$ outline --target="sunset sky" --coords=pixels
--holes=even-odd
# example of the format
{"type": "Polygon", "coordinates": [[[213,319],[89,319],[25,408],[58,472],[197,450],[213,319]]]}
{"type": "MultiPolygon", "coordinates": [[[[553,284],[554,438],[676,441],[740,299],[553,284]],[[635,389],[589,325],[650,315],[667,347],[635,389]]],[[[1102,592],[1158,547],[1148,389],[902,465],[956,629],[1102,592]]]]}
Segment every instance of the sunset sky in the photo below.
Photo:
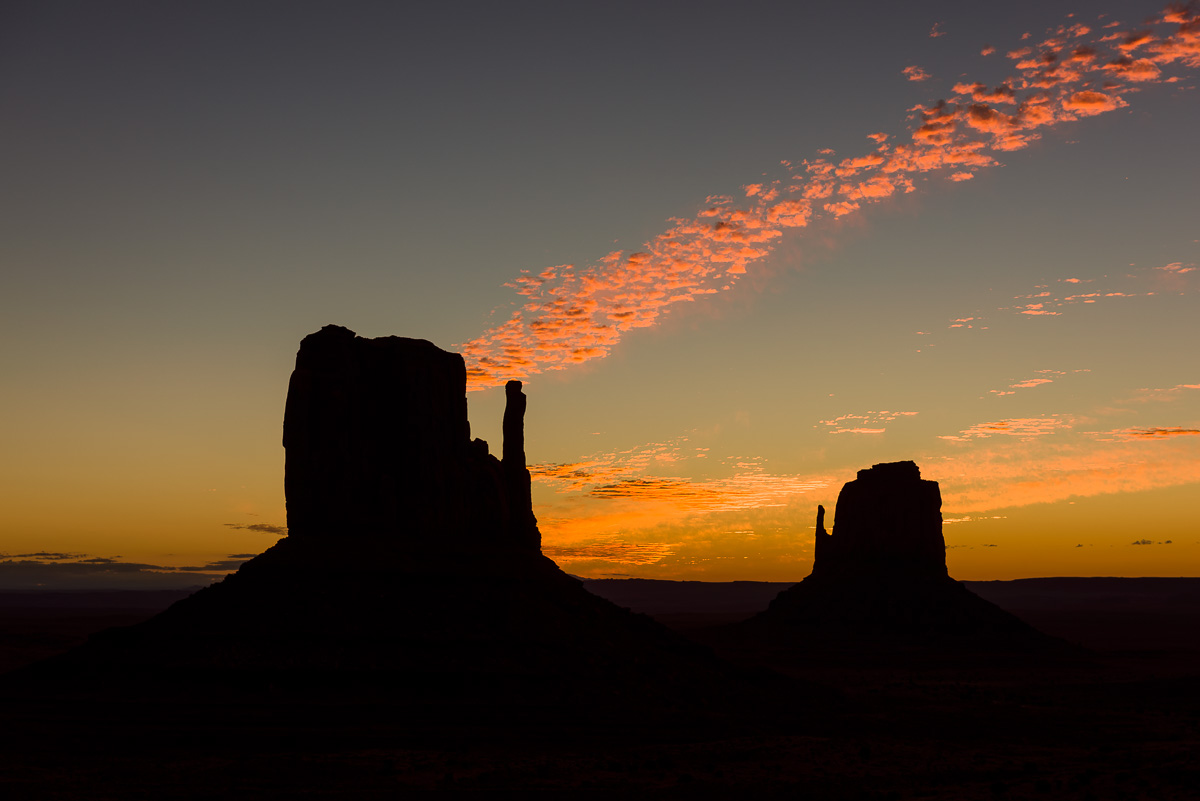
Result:
{"type": "Polygon", "coordinates": [[[472,431],[499,452],[504,379],[527,381],[526,445],[545,552],[572,574],[597,577],[800,580],[811,568],[814,516],[861,467],[910,458],[941,485],[950,574],[972,580],[1065,575],[1200,576],[1200,28],[1195,5],[1044,1],[1002,3],[395,3],[8,3],[0,16],[3,390],[0,403],[0,586],[162,586],[209,582],[285,534],[281,425],[288,378],[301,337],[333,322],[367,336],[422,337],[468,357],[472,431]]]}

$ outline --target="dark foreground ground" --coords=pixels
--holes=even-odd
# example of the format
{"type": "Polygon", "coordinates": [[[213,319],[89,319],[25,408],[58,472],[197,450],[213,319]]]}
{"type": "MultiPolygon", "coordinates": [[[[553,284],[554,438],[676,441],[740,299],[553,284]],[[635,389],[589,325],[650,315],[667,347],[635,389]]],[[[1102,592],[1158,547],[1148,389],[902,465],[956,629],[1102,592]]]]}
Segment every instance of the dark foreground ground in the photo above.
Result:
{"type": "MultiPolygon", "coordinates": [[[[29,685],[20,673],[0,676],[0,798],[391,798],[426,789],[477,795],[518,788],[524,794],[632,795],[651,791],[673,796],[983,799],[1195,799],[1200,792],[1200,579],[1049,579],[970,584],[970,588],[1048,633],[1088,648],[1047,655],[965,655],[942,651],[826,653],[798,641],[764,645],[733,644],[710,626],[749,617],[787,585],[762,583],[588,582],[589,589],[706,642],[771,687],[781,711],[729,707],[701,715],[686,709],[618,707],[575,710],[398,704],[366,694],[345,702],[301,696],[285,688],[230,688],[226,694],[111,697],[29,685]]],[[[0,595],[0,670],[7,671],[72,647],[97,630],[144,620],[179,595],[157,593],[0,595]]]]}

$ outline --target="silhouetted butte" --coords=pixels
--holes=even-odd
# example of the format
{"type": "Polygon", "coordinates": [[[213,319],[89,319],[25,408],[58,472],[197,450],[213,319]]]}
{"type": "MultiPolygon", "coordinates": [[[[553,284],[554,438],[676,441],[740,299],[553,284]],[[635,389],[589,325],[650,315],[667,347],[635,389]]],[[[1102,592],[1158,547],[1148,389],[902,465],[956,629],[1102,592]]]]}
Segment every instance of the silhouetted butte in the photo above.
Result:
{"type": "Polygon", "coordinates": [[[813,570],[806,579],[779,594],[766,610],[750,621],[748,628],[765,627],[776,632],[793,631],[815,647],[840,643],[869,648],[874,644],[910,645],[937,644],[1007,649],[1036,647],[1054,642],[1011,614],[976,595],[948,575],[942,531],[941,500],[938,482],[921,479],[918,466],[912,461],[878,464],[858,472],[856,479],[846,483],[838,496],[833,534],[824,529],[825,508],[818,506],[813,570]]]}
{"type": "Polygon", "coordinates": [[[225,682],[257,686],[373,687],[401,700],[503,701],[550,705],[562,700],[602,705],[612,698],[650,697],[704,705],[729,677],[728,668],[707,651],[653,622],[591,594],[541,553],[525,460],[523,425],[526,399],[519,381],[508,382],[502,460],[490,454],[487,443],[469,436],[464,360],[425,341],[395,337],[365,339],[342,327],[328,326],[303,339],[290,382],[284,422],[285,482],[289,535],[234,573],[138,626],[110,631],[43,668],[61,675],[140,686],[225,682]]]}

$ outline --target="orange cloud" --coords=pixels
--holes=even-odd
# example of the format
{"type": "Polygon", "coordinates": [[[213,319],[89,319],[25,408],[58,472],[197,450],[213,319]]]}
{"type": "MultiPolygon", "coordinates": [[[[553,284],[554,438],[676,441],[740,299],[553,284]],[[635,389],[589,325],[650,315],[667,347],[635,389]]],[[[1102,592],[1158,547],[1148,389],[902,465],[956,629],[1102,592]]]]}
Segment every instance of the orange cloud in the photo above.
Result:
{"type": "Polygon", "coordinates": [[[1200,460],[1196,453],[1195,441],[1189,436],[1161,438],[1151,447],[1145,441],[1102,445],[1091,443],[1049,446],[1036,440],[1017,441],[992,448],[976,448],[961,456],[925,457],[921,463],[923,475],[940,482],[946,510],[956,513],[981,512],[1040,503],[1053,503],[1071,498],[1140,491],[1200,482],[1200,460]]]}
{"type": "Polygon", "coordinates": [[[855,434],[877,434],[884,433],[887,429],[882,425],[894,421],[902,417],[916,416],[918,412],[869,411],[862,414],[845,414],[829,420],[822,420],[817,424],[826,426],[830,429],[829,433],[836,434],[848,433],[855,434]]]}
{"type": "Polygon", "coordinates": [[[1185,266],[1180,262],[1173,262],[1155,269],[1175,275],[1181,275],[1196,271],[1196,266],[1190,264],[1185,266]]]}
{"type": "Polygon", "coordinates": [[[903,69],[902,72],[908,79],[908,80],[918,82],[928,80],[931,76],[918,66],[913,65],[903,69]]]}
{"type": "Polygon", "coordinates": [[[689,459],[707,458],[709,449],[687,447],[688,437],[682,436],[666,442],[649,444],[617,452],[594,454],[579,462],[566,464],[548,463],[529,465],[533,482],[554,488],[558,494],[575,495],[604,500],[632,499],[658,506],[656,514],[670,516],[682,513],[711,513],[783,505],[792,498],[827,486],[828,479],[822,476],[773,474],[766,471],[758,459],[726,459],[733,474],[725,478],[691,479],[657,474],[689,459]]]}
{"type": "MultiPolygon", "coordinates": [[[[1065,376],[1066,372],[1055,370],[1037,370],[1041,377],[1027,379],[1008,385],[1008,390],[1015,390],[1019,389],[1032,388],[1053,382],[1054,378],[1065,376]]],[[[1011,395],[1016,393],[1012,391],[989,390],[990,394],[1003,395],[1011,395]]]]}
{"type": "Polygon", "coordinates": [[[987,438],[999,435],[1017,437],[1025,439],[1039,437],[1072,428],[1075,420],[1068,416],[1052,415],[1043,417],[1027,418],[1015,418],[976,424],[955,435],[942,435],[939,439],[957,442],[965,442],[972,439],[987,438]]]}
{"type": "Polygon", "coordinates": [[[605,561],[619,564],[638,565],[654,564],[673,554],[676,544],[653,543],[632,543],[621,541],[602,541],[579,545],[542,545],[543,554],[560,564],[585,561],[605,561]]]}
{"type": "Polygon", "coordinates": [[[1120,438],[1130,439],[1157,440],[1175,437],[1200,435],[1200,429],[1187,429],[1180,427],[1166,427],[1164,428],[1128,428],[1109,432],[1120,438]]]}
{"type": "Polygon", "coordinates": [[[1063,101],[1063,108],[1081,115],[1089,116],[1111,111],[1126,106],[1126,102],[1119,97],[1096,91],[1081,91],[1073,94],[1063,101]]]}
{"type": "Polygon", "coordinates": [[[1143,388],[1138,390],[1139,394],[1134,400],[1141,401],[1169,401],[1178,400],[1182,395],[1185,390],[1200,390],[1200,383],[1195,384],[1180,384],[1167,388],[1143,388]]]}
{"type": "MultiPolygon", "coordinates": [[[[1031,46],[1009,52],[1018,73],[989,91],[983,82],[960,82],[953,87],[957,97],[970,97],[970,103],[939,102],[919,109],[919,122],[908,142],[888,146],[886,134],[872,134],[878,149],[834,164],[823,158],[802,161],[803,170],[790,171],[787,179],[760,181],[745,186],[740,209],[728,195],[711,195],[692,219],[671,219],[668,228],[632,254],[611,253],[587,266],[562,265],[535,273],[525,272],[510,284],[525,301],[518,310],[480,336],[458,346],[467,361],[470,389],[478,389],[607,356],[630,331],[655,325],[674,305],[726,290],[756,262],[766,257],[786,232],[804,229],[820,218],[835,219],[915,187],[915,177],[943,169],[953,181],[966,181],[980,168],[997,165],[996,154],[1024,149],[1041,136],[1041,130],[1128,106],[1113,81],[1144,84],[1173,81],[1179,76],[1163,77],[1167,65],[1200,68],[1200,15],[1192,5],[1167,10],[1156,26],[1174,26],[1173,30],[1117,31],[1100,37],[1082,25],[1063,26],[1035,50],[1031,46]]],[[[1095,303],[1096,298],[1073,297],[1028,304],[1015,312],[1029,316],[1058,316],[1055,306],[1071,302],[1095,303]]],[[[912,80],[926,80],[929,75],[915,65],[903,71],[912,80]]]]}

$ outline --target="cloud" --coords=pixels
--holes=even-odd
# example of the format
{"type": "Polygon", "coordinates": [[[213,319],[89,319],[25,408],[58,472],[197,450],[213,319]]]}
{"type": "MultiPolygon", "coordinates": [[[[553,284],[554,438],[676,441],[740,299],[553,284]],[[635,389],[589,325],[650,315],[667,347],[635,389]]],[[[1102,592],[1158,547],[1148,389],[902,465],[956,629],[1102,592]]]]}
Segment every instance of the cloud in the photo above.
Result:
{"type": "Polygon", "coordinates": [[[43,590],[122,589],[175,589],[192,587],[214,581],[235,570],[254,554],[236,554],[200,565],[170,566],[124,561],[117,557],[100,557],[42,551],[31,554],[13,555],[0,561],[0,589],[43,590]]]}
{"type": "MultiPolygon", "coordinates": [[[[923,174],[946,170],[951,180],[964,181],[979,169],[998,165],[996,155],[1025,149],[1052,127],[1126,107],[1135,87],[1166,81],[1165,66],[1200,68],[1200,17],[1192,6],[1174,8],[1145,31],[1114,31],[1101,35],[1080,24],[1063,25],[1042,43],[1008,52],[1016,72],[990,90],[981,81],[955,83],[955,102],[942,101],[918,108],[909,142],[892,143],[881,134],[872,134],[876,150],[833,164],[827,147],[814,160],[783,161],[787,174],[747,184],[740,200],[714,194],[692,218],[671,218],[665,230],[632,252],[615,251],[583,266],[568,264],[522,273],[509,284],[523,300],[518,308],[480,336],[458,346],[467,362],[470,389],[478,389],[608,356],[627,333],[655,325],[672,307],[732,288],[749,267],[769,255],[785,234],[803,231],[820,219],[835,220],[896,195],[911,192],[923,174]]],[[[1026,316],[1059,316],[1058,304],[1096,301],[1095,297],[1029,303],[1014,312],[1026,316]]],[[[913,81],[930,77],[914,65],[903,71],[913,81]]]]}
{"type": "Polygon", "coordinates": [[[939,439],[957,442],[963,442],[973,439],[983,439],[995,436],[1007,436],[1023,438],[1031,438],[1044,436],[1074,427],[1074,419],[1068,416],[1052,415],[1040,417],[1014,418],[991,422],[978,423],[954,435],[942,435],[939,439]]]}
{"type": "Polygon", "coordinates": [[[594,454],[574,463],[542,463],[528,466],[533,481],[553,488],[560,494],[579,494],[598,500],[633,500],[656,507],[655,515],[710,513],[784,505],[797,496],[827,487],[829,479],[824,476],[778,474],[768,472],[758,458],[731,457],[723,461],[732,474],[726,477],[698,479],[659,474],[691,459],[708,459],[708,449],[688,445],[688,437],[684,435],[664,442],[652,443],[622,451],[594,454]]]}
{"type": "MultiPolygon", "coordinates": [[[[1116,277],[1088,278],[1069,277],[1038,285],[1035,289],[1042,290],[1014,296],[1013,300],[1030,302],[1019,302],[1015,305],[1000,307],[996,310],[1026,316],[1062,316],[1070,306],[1090,306],[1118,299],[1154,297],[1166,281],[1174,291],[1192,291],[1188,284],[1192,268],[1177,262],[1152,269],[1138,269],[1116,277]],[[1061,290],[1081,288],[1082,284],[1097,284],[1092,292],[1069,292],[1061,290]],[[1054,284],[1067,285],[1060,289],[1050,287],[1054,284]]],[[[976,318],[962,318],[959,322],[976,318]]]]}
{"type": "Polygon", "coordinates": [[[223,525],[230,528],[280,536],[286,535],[287,531],[287,527],[285,526],[263,523],[244,524],[230,523],[224,523],[223,525]]]}
{"type": "Polygon", "coordinates": [[[1036,371],[1039,375],[1038,377],[1021,380],[1007,386],[1008,391],[1000,390],[990,390],[989,393],[1002,396],[1015,394],[1015,390],[1022,389],[1033,388],[1046,384],[1053,383],[1054,379],[1067,375],[1064,371],[1046,369],[1036,371]]]}
{"type": "Polygon", "coordinates": [[[1054,503],[1072,498],[1143,491],[1200,482],[1200,460],[1196,456],[1196,441],[1190,437],[1167,437],[1148,450],[1145,442],[1059,441],[1051,443],[1035,437],[991,439],[985,447],[976,447],[962,454],[919,456],[923,475],[941,482],[945,510],[957,513],[976,513],[1042,503],[1054,503]]]}
{"type": "Polygon", "coordinates": [[[621,541],[602,541],[583,544],[566,546],[543,545],[542,553],[559,564],[569,564],[575,562],[605,561],[619,564],[642,565],[653,564],[674,553],[674,544],[654,543],[633,543],[621,541]]]}
{"type": "Polygon", "coordinates": [[[42,561],[49,561],[78,560],[83,559],[85,555],[75,553],[38,551],[40,552],[21,554],[0,554],[0,558],[18,559],[22,559],[42,561]]]}
{"type": "Polygon", "coordinates": [[[1143,388],[1138,390],[1138,395],[1131,400],[1142,401],[1173,401],[1184,397],[1184,393],[1190,390],[1200,390],[1200,383],[1193,384],[1179,384],[1166,388],[1143,388]]]}
{"type": "Polygon", "coordinates": [[[1191,429],[1179,427],[1138,428],[1132,427],[1109,432],[1120,438],[1136,440],[1160,440],[1177,437],[1187,437],[1200,435],[1200,429],[1191,429]]]}
{"type": "Polygon", "coordinates": [[[1181,275],[1196,271],[1197,267],[1193,264],[1184,265],[1180,262],[1174,262],[1158,267],[1155,269],[1175,275],[1181,275]]]}
{"type": "Polygon", "coordinates": [[[931,76],[920,67],[914,65],[903,68],[902,72],[909,81],[919,82],[928,80],[931,76]]]}
{"type": "Polygon", "coordinates": [[[902,417],[916,416],[918,412],[869,411],[861,414],[845,414],[829,420],[822,420],[817,424],[826,426],[830,429],[829,433],[836,434],[848,433],[853,434],[883,434],[886,430],[883,424],[892,422],[902,417]]]}
{"type": "Polygon", "coordinates": [[[1089,90],[1074,93],[1064,100],[1062,104],[1064,109],[1085,116],[1091,116],[1124,107],[1128,104],[1118,96],[1109,95],[1102,92],[1089,90]]]}
{"type": "Polygon", "coordinates": [[[539,524],[547,544],[570,545],[669,526],[679,526],[688,521],[689,530],[709,525],[706,521],[733,514],[761,514],[770,509],[784,509],[832,486],[828,475],[775,473],[767,470],[763,459],[743,457],[714,458],[707,449],[692,446],[685,435],[663,443],[655,443],[611,453],[594,454],[576,463],[531,465],[530,471],[533,478],[539,524]],[[691,460],[699,460],[706,471],[728,471],[729,475],[692,478],[678,476],[678,467],[691,460]],[[547,498],[543,490],[554,490],[547,498]]]}
{"type": "MultiPolygon", "coordinates": [[[[182,566],[174,567],[173,570],[183,572],[199,572],[210,573],[214,572],[227,573],[237,570],[240,566],[251,557],[230,556],[230,558],[208,562],[202,565],[182,566]]],[[[170,570],[173,568],[165,568],[165,570],[170,570]]]]}

